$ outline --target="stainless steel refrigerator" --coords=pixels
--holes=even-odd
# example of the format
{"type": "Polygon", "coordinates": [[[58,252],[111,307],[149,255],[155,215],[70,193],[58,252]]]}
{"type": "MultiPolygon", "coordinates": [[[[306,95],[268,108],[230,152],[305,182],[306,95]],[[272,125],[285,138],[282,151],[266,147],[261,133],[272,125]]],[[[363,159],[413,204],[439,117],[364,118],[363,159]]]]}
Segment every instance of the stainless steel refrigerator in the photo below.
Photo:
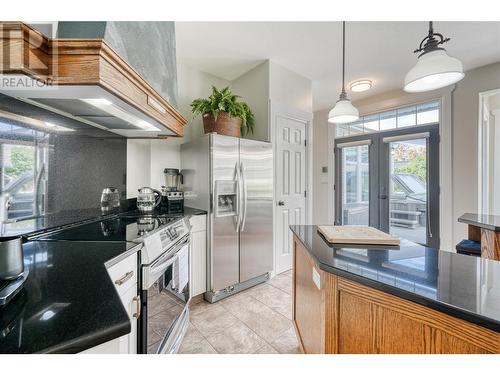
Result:
{"type": "Polygon", "coordinates": [[[213,302],[266,280],[273,268],[273,151],[270,143],[213,134],[209,134],[181,146],[181,159],[185,205],[208,211],[208,224],[207,291],[204,298],[213,302]]]}

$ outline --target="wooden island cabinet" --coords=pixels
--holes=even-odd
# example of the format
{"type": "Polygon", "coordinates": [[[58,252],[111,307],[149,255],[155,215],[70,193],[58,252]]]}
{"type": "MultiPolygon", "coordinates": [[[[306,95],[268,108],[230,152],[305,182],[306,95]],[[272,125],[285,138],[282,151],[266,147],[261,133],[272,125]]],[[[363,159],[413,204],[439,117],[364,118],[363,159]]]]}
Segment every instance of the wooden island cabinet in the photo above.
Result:
{"type": "Polygon", "coordinates": [[[387,354],[410,353],[420,354],[443,353],[471,353],[475,354],[500,353],[500,333],[416,303],[373,288],[320,269],[315,260],[299,239],[295,235],[294,240],[293,282],[293,320],[301,348],[304,353],[349,354],[387,354]]]}

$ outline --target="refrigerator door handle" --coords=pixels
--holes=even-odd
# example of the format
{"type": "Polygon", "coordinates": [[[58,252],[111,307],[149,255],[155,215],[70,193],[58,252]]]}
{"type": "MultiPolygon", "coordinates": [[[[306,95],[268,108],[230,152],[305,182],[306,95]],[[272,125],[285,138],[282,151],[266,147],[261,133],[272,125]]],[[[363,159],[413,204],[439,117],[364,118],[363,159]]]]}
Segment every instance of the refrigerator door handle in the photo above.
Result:
{"type": "Polygon", "coordinates": [[[236,213],[233,217],[233,224],[236,232],[238,233],[239,231],[241,221],[240,206],[240,174],[238,165],[238,161],[235,165],[234,174],[233,180],[234,179],[236,183],[236,213]]]}
{"type": "Polygon", "coordinates": [[[243,162],[241,162],[240,165],[241,177],[243,188],[243,208],[240,232],[243,232],[244,230],[246,220],[247,212],[247,190],[246,179],[245,175],[243,162]]]}

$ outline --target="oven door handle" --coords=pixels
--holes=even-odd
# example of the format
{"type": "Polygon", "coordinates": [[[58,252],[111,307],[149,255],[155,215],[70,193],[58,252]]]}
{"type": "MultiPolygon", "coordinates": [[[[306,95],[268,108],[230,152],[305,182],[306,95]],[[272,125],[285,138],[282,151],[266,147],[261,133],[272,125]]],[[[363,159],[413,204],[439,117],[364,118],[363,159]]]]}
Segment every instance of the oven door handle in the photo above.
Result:
{"type": "Polygon", "coordinates": [[[148,266],[148,271],[149,275],[153,277],[156,275],[160,275],[166,271],[166,269],[174,263],[178,256],[176,253],[175,255],[169,258],[164,259],[160,259],[158,262],[153,264],[149,267],[148,266]]]}
{"type": "Polygon", "coordinates": [[[168,253],[161,257],[153,263],[148,267],[146,268],[149,276],[153,278],[162,274],[170,266],[175,262],[178,257],[178,253],[181,248],[189,244],[189,237],[188,237],[176,245],[175,248],[168,253]],[[168,256],[169,253],[175,255],[168,256]]]}

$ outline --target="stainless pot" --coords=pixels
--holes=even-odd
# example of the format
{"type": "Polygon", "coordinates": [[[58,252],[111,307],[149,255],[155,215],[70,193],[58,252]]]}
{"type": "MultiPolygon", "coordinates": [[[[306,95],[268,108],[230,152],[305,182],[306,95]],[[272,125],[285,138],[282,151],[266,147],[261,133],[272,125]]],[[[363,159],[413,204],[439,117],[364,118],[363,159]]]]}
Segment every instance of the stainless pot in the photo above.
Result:
{"type": "Polygon", "coordinates": [[[0,280],[10,280],[18,278],[24,272],[24,264],[22,244],[22,237],[4,237],[0,239],[0,280]]]}

